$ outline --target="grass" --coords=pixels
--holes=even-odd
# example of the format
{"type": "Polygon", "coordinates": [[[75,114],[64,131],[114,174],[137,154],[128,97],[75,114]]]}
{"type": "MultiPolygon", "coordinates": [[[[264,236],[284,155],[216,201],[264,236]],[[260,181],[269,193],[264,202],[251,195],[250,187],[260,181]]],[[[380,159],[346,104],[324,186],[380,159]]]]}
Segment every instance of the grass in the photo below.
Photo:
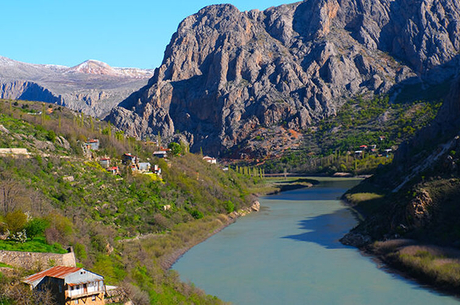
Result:
{"type": "Polygon", "coordinates": [[[419,244],[414,240],[404,239],[398,239],[379,242],[375,242],[372,247],[372,251],[390,265],[395,267],[408,275],[417,279],[421,282],[426,283],[445,291],[452,291],[457,294],[460,287],[460,251],[456,249],[431,245],[419,244]]]}
{"type": "Polygon", "coordinates": [[[12,268],[13,267],[9,265],[4,263],[0,262],[0,267],[12,268]]]}
{"type": "Polygon", "coordinates": [[[439,285],[440,287],[457,289],[460,288],[460,260],[458,255],[449,255],[448,252],[440,250],[438,247],[433,248],[429,247],[413,246],[409,246],[398,251],[396,258],[399,264],[403,265],[406,270],[411,274],[415,275],[428,282],[439,285]]]}
{"type": "Polygon", "coordinates": [[[354,194],[349,194],[347,198],[350,202],[357,204],[367,201],[369,201],[383,198],[384,196],[380,194],[374,193],[356,193],[354,194]]]}
{"type": "Polygon", "coordinates": [[[51,245],[47,244],[44,237],[36,237],[31,240],[29,240],[24,243],[20,243],[12,241],[0,241],[0,250],[12,251],[29,252],[55,253],[62,254],[67,253],[67,250],[63,249],[61,245],[57,243],[51,245]]]}

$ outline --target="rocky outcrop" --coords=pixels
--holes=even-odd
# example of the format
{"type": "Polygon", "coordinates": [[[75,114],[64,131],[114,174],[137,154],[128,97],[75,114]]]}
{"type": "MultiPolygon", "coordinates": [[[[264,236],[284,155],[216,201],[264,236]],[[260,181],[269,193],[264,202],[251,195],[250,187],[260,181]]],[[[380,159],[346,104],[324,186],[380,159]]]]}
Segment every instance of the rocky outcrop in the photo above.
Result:
{"type": "Polygon", "coordinates": [[[103,118],[118,104],[131,94],[146,84],[148,78],[153,75],[151,71],[132,68],[114,68],[102,62],[91,60],[71,68],[62,66],[46,65],[37,65],[18,62],[4,57],[0,57],[0,98],[6,99],[38,101],[60,105],[97,117],[103,118]]]}
{"type": "Polygon", "coordinates": [[[412,225],[416,228],[420,228],[425,226],[430,223],[431,217],[430,209],[432,210],[433,201],[429,194],[426,190],[421,190],[412,201],[408,204],[406,209],[407,211],[407,218],[411,220],[412,225]]]}
{"type": "Polygon", "coordinates": [[[367,235],[353,232],[350,232],[342,238],[340,240],[341,243],[345,245],[352,246],[360,248],[365,246],[371,243],[372,241],[371,237],[367,235]]]}
{"type": "MultiPolygon", "coordinates": [[[[386,0],[372,1],[342,0],[310,0],[259,11],[240,12],[233,5],[216,5],[207,7],[183,21],[166,49],[163,62],[147,85],[127,99],[109,115],[109,119],[118,127],[137,137],[152,137],[159,133],[164,137],[174,138],[175,133],[182,133],[190,143],[192,151],[202,149],[207,153],[222,154],[244,143],[254,144],[254,132],[261,128],[283,127],[287,130],[301,131],[322,118],[334,115],[347,98],[360,94],[379,94],[388,92],[398,84],[431,83],[448,79],[457,72],[457,54],[460,49],[460,6],[453,0],[432,1],[386,0]]],[[[276,136],[265,141],[280,141],[276,136]]]]}
{"type": "Polygon", "coordinates": [[[251,210],[257,212],[259,212],[261,207],[260,203],[259,201],[255,201],[251,206],[251,210]]]}

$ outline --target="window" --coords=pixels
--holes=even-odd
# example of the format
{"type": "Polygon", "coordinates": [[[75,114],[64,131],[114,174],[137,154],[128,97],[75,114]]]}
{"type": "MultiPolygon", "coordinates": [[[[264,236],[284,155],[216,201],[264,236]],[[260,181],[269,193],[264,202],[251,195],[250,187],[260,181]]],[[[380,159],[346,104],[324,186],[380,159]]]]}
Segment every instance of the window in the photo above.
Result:
{"type": "Polygon", "coordinates": [[[93,295],[92,297],[92,301],[96,301],[96,295],[93,295]]]}
{"type": "Polygon", "coordinates": [[[74,302],[74,304],[79,304],[79,300],[77,298],[74,302]]]}

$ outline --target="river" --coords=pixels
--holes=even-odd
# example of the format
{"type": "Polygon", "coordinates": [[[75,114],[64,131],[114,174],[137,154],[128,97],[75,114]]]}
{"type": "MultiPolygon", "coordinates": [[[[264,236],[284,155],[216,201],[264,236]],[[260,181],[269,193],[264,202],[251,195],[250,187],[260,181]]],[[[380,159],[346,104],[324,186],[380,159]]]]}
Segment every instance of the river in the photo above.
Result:
{"type": "Polygon", "coordinates": [[[182,281],[190,281],[208,293],[235,304],[374,304],[460,304],[459,300],[449,296],[442,295],[427,289],[398,275],[389,273],[382,269],[369,257],[364,256],[355,248],[342,245],[338,240],[356,224],[355,218],[338,198],[359,181],[350,179],[324,179],[321,183],[315,187],[297,190],[260,198],[262,211],[241,218],[235,223],[187,252],[172,268],[180,273],[182,281]]]}

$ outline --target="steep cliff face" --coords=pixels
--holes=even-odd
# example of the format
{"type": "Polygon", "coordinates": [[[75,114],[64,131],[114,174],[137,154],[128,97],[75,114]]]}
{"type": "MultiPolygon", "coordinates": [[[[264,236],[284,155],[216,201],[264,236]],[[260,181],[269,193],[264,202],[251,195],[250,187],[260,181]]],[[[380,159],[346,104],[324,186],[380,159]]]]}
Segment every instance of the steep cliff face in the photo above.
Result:
{"type": "Polygon", "coordinates": [[[460,6],[453,0],[433,1],[386,0],[374,1],[346,0],[309,0],[260,11],[241,12],[231,5],[210,6],[187,18],[181,23],[166,50],[164,60],[147,86],[131,96],[112,112],[109,118],[115,125],[138,137],[152,136],[160,133],[165,137],[171,137],[178,131],[185,135],[195,151],[201,147],[209,152],[220,153],[250,139],[255,129],[282,126],[286,129],[302,130],[322,118],[333,115],[348,97],[368,93],[377,94],[386,93],[398,83],[441,82],[457,72],[456,55],[460,48],[460,6]]]}
{"type": "Polygon", "coordinates": [[[19,62],[0,56],[0,97],[7,99],[19,99],[35,101],[39,101],[61,105],[94,116],[103,118],[120,102],[147,83],[147,79],[153,75],[152,71],[132,68],[114,68],[102,62],[90,60],[71,68],[63,66],[49,65],[38,65],[19,62]]]}

